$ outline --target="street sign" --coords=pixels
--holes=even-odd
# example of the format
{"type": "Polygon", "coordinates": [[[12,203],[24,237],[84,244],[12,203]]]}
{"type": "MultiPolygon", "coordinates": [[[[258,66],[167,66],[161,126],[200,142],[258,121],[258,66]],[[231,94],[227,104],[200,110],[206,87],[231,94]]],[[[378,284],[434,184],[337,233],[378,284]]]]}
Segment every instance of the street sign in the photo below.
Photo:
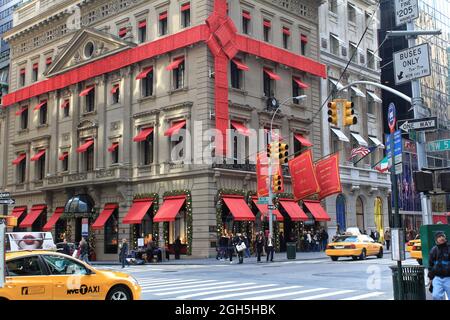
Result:
{"type": "Polygon", "coordinates": [[[10,196],[11,196],[9,192],[0,192],[0,198],[10,198],[10,196]]]}
{"type": "Polygon", "coordinates": [[[269,197],[259,197],[257,201],[257,204],[269,204],[269,197]]]}
{"type": "Polygon", "coordinates": [[[390,129],[391,134],[392,133],[395,131],[396,119],[396,109],[394,103],[390,103],[388,109],[388,125],[390,129]]]}
{"type": "Polygon", "coordinates": [[[83,237],[87,237],[89,234],[89,219],[87,218],[82,218],[82,228],[81,233],[83,237]]]}
{"type": "Polygon", "coordinates": [[[428,142],[426,145],[426,151],[429,152],[435,152],[446,151],[450,150],[450,139],[447,139],[443,140],[439,140],[428,142]]]}
{"type": "Polygon", "coordinates": [[[400,163],[396,163],[395,166],[395,172],[396,176],[398,174],[402,174],[403,172],[403,164],[401,161],[400,163]]]}
{"type": "Polygon", "coordinates": [[[405,253],[404,230],[402,229],[392,228],[391,231],[391,244],[392,260],[397,261],[404,261],[405,259],[405,253]]]}
{"type": "Polygon", "coordinates": [[[427,131],[436,130],[437,128],[437,117],[429,117],[431,118],[414,119],[410,120],[406,120],[399,128],[405,132],[409,132],[410,130],[421,131],[427,131]]]}
{"type": "Polygon", "coordinates": [[[405,49],[394,53],[394,66],[395,74],[394,72],[395,84],[398,85],[403,84],[415,79],[431,75],[429,48],[429,45],[426,43],[420,45],[405,49]]]}
{"type": "Polygon", "coordinates": [[[275,210],[275,205],[271,204],[269,204],[268,207],[269,210],[275,210]]]}
{"type": "Polygon", "coordinates": [[[11,198],[9,199],[0,199],[0,204],[12,205],[15,204],[15,199],[11,199],[11,198]]]}
{"type": "MultiPolygon", "coordinates": [[[[394,133],[394,152],[395,164],[401,163],[402,161],[402,153],[403,149],[402,144],[401,130],[396,130],[394,133]]],[[[391,135],[387,133],[386,138],[386,150],[389,161],[390,163],[391,161],[391,152],[390,139],[391,135]]]]}
{"type": "Polygon", "coordinates": [[[395,2],[395,6],[396,26],[398,26],[404,24],[419,17],[418,2],[418,0],[396,0],[395,2]]]}

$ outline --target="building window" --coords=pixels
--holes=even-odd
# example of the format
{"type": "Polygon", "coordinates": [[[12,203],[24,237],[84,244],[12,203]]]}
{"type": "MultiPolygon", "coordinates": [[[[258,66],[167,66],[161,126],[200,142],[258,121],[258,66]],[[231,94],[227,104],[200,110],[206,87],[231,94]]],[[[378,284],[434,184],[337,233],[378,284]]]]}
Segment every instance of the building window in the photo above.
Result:
{"type": "Polygon", "coordinates": [[[339,0],[330,0],[328,1],[329,7],[329,11],[334,13],[337,14],[338,12],[338,5],[337,1],[339,0]]]}
{"type": "Polygon", "coordinates": [[[17,165],[17,182],[19,183],[23,183],[25,182],[26,172],[26,162],[27,161],[23,160],[17,165]]]}
{"type": "Polygon", "coordinates": [[[47,124],[47,103],[45,103],[40,107],[39,112],[39,123],[40,125],[44,125],[47,124]]]}
{"type": "Polygon", "coordinates": [[[61,107],[63,110],[63,117],[65,117],[65,118],[70,116],[70,103],[69,99],[66,99],[61,107]]]}
{"type": "Polygon", "coordinates": [[[168,25],[167,16],[168,18],[167,11],[166,12],[160,13],[159,18],[159,35],[162,36],[167,34],[168,30],[167,29],[168,25]]]}
{"type": "Polygon", "coordinates": [[[179,89],[184,87],[184,78],[185,64],[184,60],[179,64],[178,68],[173,69],[173,81],[174,89],[179,89]]]}
{"type": "Polygon", "coordinates": [[[307,35],[301,34],[301,41],[300,45],[301,55],[306,55],[306,54],[308,39],[307,35]]]}
{"type": "Polygon", "coordinates": [[[147,136],[146,140],[142,141],[141,144],[141,154],[142,164],[145,165],[149,165],[153,163],[153,156],[154,136],[154,132],[153,132],[147,136]]]}
{"type": "Polygon", "coordinates": [[[242,79],[242,72],[233,61],[230,61],[231,75],[231,84],[232,88],[241,89],[242,79]]]}
{"type": "Polygon", "coordinates": [[[113,143],[113,145],[111,149],[111,162],[112,164],[116,164],[119,163],[119,150],[118,143],[113,143]]]}
{"type": "Polygon", "coordinates": [[[64,152],[62,157],[60,158],[62,158],[61,163],[61,168],[63,172],[69,171],[68,170],[68,163],[69,165],[68,156],[68,152],[64,152]]]}
{"type": "MultiPolygon", "coordinates": [[[[304,89],[300,87],[300,86],[293,78],[292,83],[292,96],[295,97],[299,96],[304,95],[304,89]]],[[[293,102],[295,104],[300,104],[300,99],[295,99],[294,97],[293,102]]]]}
{"type": "Polygon", "coordinates": [[[242,29],[244,34],[250,34],[250,26],[251,16],[249,12],[247,11],[243,11],[242,14],[242,29]]]}
{"type": "Polygon", "coordinates": [[[357,45],[355,43],[351,42],[349,42],[349,52],[351,59],[351,60],[353,63],[357,63],[357,59],[358,55],[357,50],[357,45]]]}
{"type": "Polygon", "coordinates": [[[330,34],[330,47],[331,53],[335,55],[339,55],[339,41],[337,36],[332,34],[330,34]]]}
{"type": "Polygon", "coordinates": [[[23,69],[20,69],[19,80],[19,86],[25,86],[25,75],[26,73],[25,68],[21,68],[23,69]]]}
{"type": "Polygon", "coordinates": [[[21,110],[20,123],[20,129],[23,130],[28,128],[28,107],[26,106],[21,110]]]}
{"type": "Polygon", "coordinates": [[[118,216],[118,209],[116,208],[106,222],[104,228],[104,253],[107,254],[117,254],[118,248],[118,240],[119,236],[118,227],[119,223],[118,216]]]}
{"type": "Polygon", "coordinates": [[[88,172],[93,170],[94,168],[94,149],[93,145],[89,147],[84,154],[85,158],[85,171],[87,171],[88,172]]]}
{"type": "Polygon", "coordinates": [[[36,82],[38,79],[38,63],[34,63],[33,65],[32,76],[32,82],[36,82]]]}
{"type": "Polygon", "coordinates": [[[267,20],[264,19],[263,24],[263,31],[264,41],[269,43],[270,39],[271,21],[267,20]]]}
{"type": "Polygon", "coordinates": [[[372,32],[371,28],[372,30],[372,24],[371,26],[372,20],[372,14],[366,11],[365,14],[365,27],[368,27],[370,32],[371,30],[372,32]]]}
{"type": "Polygon", "coordinates": [[[263,85],[264,95],[267,97],[273,97],[274,95],[273,88],[274,90],[274,83],[273,81],[267,73],[263,71],[263,85]]]}
{"type": "Polygon", "coordinates": [[[43,180],[45,176],[45,154],[44,154],[37,160],[36,165],[36,180],[43,180]]]}
{"type": "Polygon", "coordinates": [[[52,57],[47,57],[46,60],[46,69],[47,71],[52,63],[52,57]]]}
{"type": "Polygon", "coordinates": [[[138,39],[139,43],[142,43],[146,42],[147,38],[147,24],[146,20],[142,20],[144,21],[140,21],[138,25],[138,39]]]}
{"type": "Polygon", "coordinates": [[[124,38],[126,36],[128,29],[127,31],[127,27],[123,27],[119,29],[118,35],[120,38],[124,38]]]}
{"type": "Polygon", "coordinates": [[[115,104],[119,103],[120,97],[120,85],[118,84],[114,84],[112,90],[111,89],[112,97],[112,103],[115,104]]]}
{"type": "Polygon", "coordinates": [[[368,49],[367,52],[367,67],[371,69],[375,69],[375,56],[373,51],[368,49]]]}
{"type": "Polygon", "coordinates": [[[284,26],[282,30],[283,34],[283,47],[284,49],[288,49],[289,47],[290,33],[291,35],[289,28],[285,27],[284,26]]]}
{"type": "Polygon", "coordinates": [[[190,26],[191,22],[190,21],[190,4],[189,2],[184,4],[181,7],[181,22],[182,28],[186,28],[190,26]]]}
{"type": "Polygon", "coordinates": [[[238,138],[235,134],[233,141],[233,162],[234,164],[238,164],[238,138]]]}
{"type": "Polygon", "coordinates": [[[348,3],[347,7],[348,17],[348,21],[354,23],[356,23],[356,6],[354,4],[348,3]]]}
{"type": "Polygon", "coordinates": [[[85,101],[86,108],[86,112],[91,112],[95,110],[95,88],[92,88],[86,96],[85,101]]]}
{"type": "MultiPolygon", "coordinates": [[[[366,100],[367,102],[367,113],[372,114],[372,115],[375,114],[375,103],[376,103],[372,97],[369,92],[367,92],[369,96],[366,100]]],[[[371,92],[372,94],[374,93],[372,92],[371,92]]]]}

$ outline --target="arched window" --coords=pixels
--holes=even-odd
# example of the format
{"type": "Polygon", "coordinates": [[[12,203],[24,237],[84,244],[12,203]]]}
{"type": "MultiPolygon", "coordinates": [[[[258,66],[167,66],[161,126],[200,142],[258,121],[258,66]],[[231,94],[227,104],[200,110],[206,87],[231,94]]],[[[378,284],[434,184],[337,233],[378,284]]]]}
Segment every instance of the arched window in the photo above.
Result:
{"type": "Polygon", "coordinates": [[[340,232],[345,232],[346,228],[346,200],[344,195],[340,194],[339,194],[336,199],[336,218],[337,226],[340,232]]]}
{"type": "Polygon", "coordinates": [[[378,196],[375,200],[374,210],[375,218],[375,223],[376,229],[379,233],[381,237],[382,236],[384,235],[383,216],[383,212],[382,207],[383,203],[381,198],[379,197],[378,196]]]}

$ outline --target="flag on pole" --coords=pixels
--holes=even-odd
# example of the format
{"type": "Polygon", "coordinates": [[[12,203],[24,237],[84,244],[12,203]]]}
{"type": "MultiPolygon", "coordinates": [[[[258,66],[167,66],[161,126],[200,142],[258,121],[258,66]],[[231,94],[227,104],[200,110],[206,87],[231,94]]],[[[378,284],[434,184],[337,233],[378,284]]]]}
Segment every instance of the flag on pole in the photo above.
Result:
{"type": "Polygon", "coordinates": [[[383,158],[375,168],[375,169],[381,173],[383,173],[389,170],[389,160],[387,155],[385,158],[383,158]]]}
{"type": "Polygon", "coordinates": [[[369,148],[362,146],[360,147],[359,147],[352,149],[351,154],[348,160],[350,160],[359,155],[363,157],[364,157],[370,153],[371,153],[371,150],[369,148]]]}

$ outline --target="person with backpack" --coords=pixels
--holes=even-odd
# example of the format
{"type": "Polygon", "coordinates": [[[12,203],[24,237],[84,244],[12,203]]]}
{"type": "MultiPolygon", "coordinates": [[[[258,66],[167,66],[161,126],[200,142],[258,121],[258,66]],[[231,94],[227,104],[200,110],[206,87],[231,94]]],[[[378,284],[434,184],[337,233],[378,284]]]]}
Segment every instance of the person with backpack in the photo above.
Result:
{"type": "Polygon", "coordinates": [[[430,290],[432,293],[433,300],[445,300],[445,292],[450,300],[450,245],[447,241],[445,233],[440,231],[435,234],[435,241],[436,245],[432,248],[429,254],[429,271],[428,276],[431,281],[430,290]]]}

